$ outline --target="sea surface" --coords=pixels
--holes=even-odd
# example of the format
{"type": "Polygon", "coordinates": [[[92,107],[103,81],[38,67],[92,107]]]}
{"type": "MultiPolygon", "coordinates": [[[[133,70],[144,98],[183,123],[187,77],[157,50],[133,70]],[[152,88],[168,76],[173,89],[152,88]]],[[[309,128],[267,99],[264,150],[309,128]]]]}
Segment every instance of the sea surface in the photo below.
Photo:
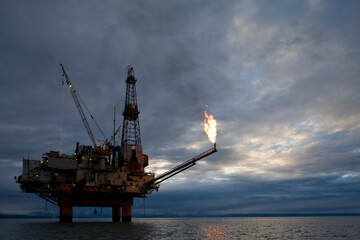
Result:
{"type": "Polygon", "coordinates": [[[74,223],[59,223],[57,219],[0,219],[0,239],[44,239],[48,240],[61,239],[175,239],[352,239],[356,240],[360,239],[360,217],[251,217],[243,217],[239,218],[135,218],[131,223],[112,223],[110,219],[74,219],[74,223]]]}

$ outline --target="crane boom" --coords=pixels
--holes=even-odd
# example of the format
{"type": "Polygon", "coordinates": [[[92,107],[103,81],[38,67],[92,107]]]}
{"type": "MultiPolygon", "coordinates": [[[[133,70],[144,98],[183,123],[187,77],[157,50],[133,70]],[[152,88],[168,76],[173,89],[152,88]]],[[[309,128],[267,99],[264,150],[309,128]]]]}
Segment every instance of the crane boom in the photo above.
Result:
{"type": "Polygon", "coordinates": [[[66,73],[64,68],[62,64],[60,64],[60,65],[62,69],[64,77],[65,75],[66,82],[68,86],[74,101],[76,106],[78,110],[85,127],[88,134],[94,146],[97,147],[96,142],[96,141],[90,127],[79,101],[76,91],[72,85],[72,84],[69,78],[66,73]]]}
{"type": "Polygon", "coordinates": [[[215,143],[213,148],[209,149],[193,158],[185,162],[184,162],[177,166],[160,175],[154,179],[148,182],[147,183],[149,187],[152,183],[156,183],[154,184],[157,185],[166,180],[191,167],[195,165],[197,161],[201,160],[201,159],[210,155],[216,152],[217,152],[216,145],[216,143],[215,143]]]}

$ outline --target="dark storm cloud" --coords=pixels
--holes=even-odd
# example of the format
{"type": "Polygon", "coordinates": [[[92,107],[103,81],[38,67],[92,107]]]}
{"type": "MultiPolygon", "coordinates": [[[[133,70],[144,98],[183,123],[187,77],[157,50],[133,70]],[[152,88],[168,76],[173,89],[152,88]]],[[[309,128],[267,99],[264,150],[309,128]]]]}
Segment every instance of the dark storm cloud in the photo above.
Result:
{"type": "MultiPolygon", "coordinates": [[[[85,1],[67,1],[60,3],[45,1],[1,1],[0,6],[0,77],[1,81],[0,158],[3,179],[0,187],[8,190],[1,201],[1,208],[11,208],[11,200],[18,188],[11,177],[21,174],[21,157],[41,158],[41,153],[54,149],[71,154],[77,141],[86,144],[91,144],[66,86],[61,85],[61,72],[58,63],[63,63],[71,80],[107,136],[111,136],[112,128],[113,105],[117,107],[117,124],[120,124],[125,91],[126,66],[131,65],[135,67],[142,139],[144,153],[149,154],[151,170],[162,171],[194,156],[210,147],[202,130],[202,110],[207,104],[218,121],[218,152],[172,180],[163,184],[159,193],[153,193],[149,200],[149,211],[185,214],[200,208],[199,213],[215,214],[241,212],[337,212],[359,212],[358,189],[360,144],[359,140],[360,98],[359,70],[360,50],[359,5],[358,1],[308,1],[158,1],[85,1]],[[341,203],[351,206],[346,209],[341,203]]],[[[102,138],[95,125],[91,123],[97,140],[102,138]]]]}

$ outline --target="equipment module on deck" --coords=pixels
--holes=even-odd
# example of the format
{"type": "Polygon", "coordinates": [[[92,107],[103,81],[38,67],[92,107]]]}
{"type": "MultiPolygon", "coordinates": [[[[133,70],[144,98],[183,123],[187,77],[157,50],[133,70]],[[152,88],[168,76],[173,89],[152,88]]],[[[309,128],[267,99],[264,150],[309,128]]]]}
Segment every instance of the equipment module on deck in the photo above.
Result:
{"type": "Polygon", "coordinates": [[[115,141],[112,142],[119,129],[114,131],[114,135],[101,146],[97,146],[93,135],[78,99],[77,93],[69,79],[62,65],[61,65],[64,77],[92,142],[95,146],[83,146],[78,143],[76,145],[75,154],[68,155],[53,151],[43,154],[42,160],[23,159],[23,174],[15,179],[25,193],[33,193],[60,207],[60,221],[68,222],[72,220],[72,206],[89,206],[112,207],[112,220],[117,223],[122,217],[123,221],[131,221],[131,209],[134,197],[143,197],[159,187],[159,183],[191,167],[199,160],[217,151],[216,146],[193,158],[160,175],[156,179],[154,174],[145,172],[144,168],[148,165],[148,157],[142,150],[140,133],[139,114],[136,93],[136,81],[133,68],[129,67],[126,82],[126,94],[122,133],[121,146],[115,146],[115,141]]]}

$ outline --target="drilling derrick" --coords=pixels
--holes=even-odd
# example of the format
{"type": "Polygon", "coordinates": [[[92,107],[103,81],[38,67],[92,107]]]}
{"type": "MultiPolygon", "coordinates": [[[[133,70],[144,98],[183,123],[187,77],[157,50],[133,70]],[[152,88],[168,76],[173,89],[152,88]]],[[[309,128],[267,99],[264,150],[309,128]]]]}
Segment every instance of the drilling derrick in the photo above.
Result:
{"type": "Polygon", "coordinates": [[[138,119],[139,113],[137,104],[136,85],[136,80],[134,76],[134,71],[132,67],[128,67],[128,75],[126,81],[126,90],[125,105],[123,115],[124,116],[123,123],[122,139],[121,146],[129,145],[134,146],[141,146],[140,126],[139,121],[139,117],[138,119]]]}
{"type": "Polygon", "coordinates": [[[123,125],[121,147],[122,151],[122,155],[121,159],[120,166],[124,168],[127,173],[143,173],[145,168],[148,164],[148,156],[143,154],[142,150],[139,119],[139,112],[137,103],[136,86],[136,81],[134,74],[134,70],[132,67],[128,67],[128,73],[126,81],[126,90],[125,105],[123,115],[123,125]]]}

